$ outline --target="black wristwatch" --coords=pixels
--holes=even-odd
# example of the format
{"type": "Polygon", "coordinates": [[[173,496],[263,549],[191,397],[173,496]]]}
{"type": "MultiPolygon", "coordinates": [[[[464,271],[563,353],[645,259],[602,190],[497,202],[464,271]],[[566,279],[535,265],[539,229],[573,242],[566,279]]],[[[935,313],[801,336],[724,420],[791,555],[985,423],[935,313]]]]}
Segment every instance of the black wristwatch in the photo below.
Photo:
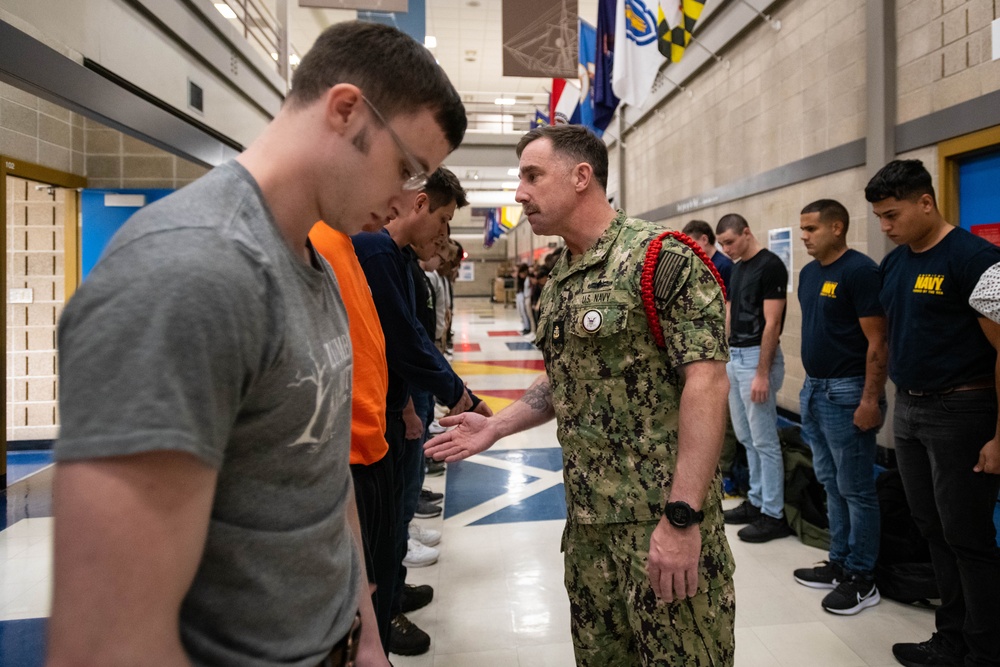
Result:
{"type": "Polygon", "coordinates": [[[704,517],[704,512],[695,510],[687,503],[683,501],[676,501],[667,503],[664,510],[664,515],[673,526],[680,528],[686,528],[692,525],[700,523],[704,517]]]}

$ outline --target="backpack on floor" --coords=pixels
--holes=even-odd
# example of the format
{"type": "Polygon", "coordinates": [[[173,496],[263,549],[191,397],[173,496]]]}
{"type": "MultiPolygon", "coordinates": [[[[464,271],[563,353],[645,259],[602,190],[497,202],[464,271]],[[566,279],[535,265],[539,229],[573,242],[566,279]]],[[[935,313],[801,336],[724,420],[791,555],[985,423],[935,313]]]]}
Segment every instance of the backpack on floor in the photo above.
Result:
{"type": "Polygon", "coordinates": [[[800,426],[789,426],[778,430],[781,445],[785,474],[785,498],[784,513],[790,527],[804,544],[829,551],[830,542],[829,525],[826,507],[826,495],[823,486],[817,479],[813,466],[811,448],[802,440],[800,426]]]}
{"type": "Polygon", "coordinates": [[[881,525],[880,550],[875,569],[876,584],[882,596],[903,603],[929,607],[935,606],[934,601],[940,598],[927,543],[914,522],[906,499],[901,478],[898,469],[889,469],[880,474],[875,481],[879,501],[881,525]]]}

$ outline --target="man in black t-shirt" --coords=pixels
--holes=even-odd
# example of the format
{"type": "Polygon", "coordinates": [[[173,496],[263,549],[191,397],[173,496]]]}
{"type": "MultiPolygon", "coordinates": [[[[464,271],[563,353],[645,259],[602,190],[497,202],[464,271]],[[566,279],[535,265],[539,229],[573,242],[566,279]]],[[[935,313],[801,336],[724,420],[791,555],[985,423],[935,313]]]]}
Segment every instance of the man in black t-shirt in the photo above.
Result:
{"type": "Polygon", "coordinates": [[[784,468],[777,428],[776,396],[784,377],[784,365],[779,340],[784,321],[787,282],[788,278],[785,266],[775,254],[761,247],[742,215],[731,214],[721,217],[715,234],[724,251],[735,261],[727,294],[727,319],[731,357],[727,367],[730,384],[729,401],[730,413],[737,438],[746,447],[750,476],[750,488],[747,500],[737,507],[725,512],[725,522],[731,524],[751,524],[738,531],[738,538],[750,542],[764,542],[791,534],[784,517],[784,468]]]}
{"type": "Polygon", "coordinates": [[[881,601],[873,578],[880,538],[880,514],[873,473],[876,451],[876,433],[882,422],[887,363],[886,322],[878,297],[880,282],[877,265],[868,257],[846,246],[849,215],[843,204],[826,198],[805,206],[800,217],[801,236],[808,254],[815,259],[800,270],[798,296],[802,312],[802,360],[807,375],[800,396],[803,436],[812,449],[815,474],[826,490],[830,535],[829,560],[816,567],[796,569],[793,577],[804,586],[833,590],[820,603],[825,611],[850,616],[881,601]]]}
{"type": "Polygon", "coordinates": [[[1000,665],[1000,551],[997,547],[993,513],[1000,486],[1000,439],[998,431],[996,346],[1000,345],[1000,325],[981,317],[969,306],[969,297],[981,275],[1000,259],[1000,249],[945,221],[938,210],[929,173],[918,160],[894,161],[882,168],[868,184],[864,193],[887,236],[900,245],[882,260],[880,298],[888,318],[889,374],[897,387],[894,427],[895,449],[902,481],[914,520],[928,542],[942,603],[936,613],[936,632],[926,642],[894,644],[893,655],[903,665],[1000,665]]]}

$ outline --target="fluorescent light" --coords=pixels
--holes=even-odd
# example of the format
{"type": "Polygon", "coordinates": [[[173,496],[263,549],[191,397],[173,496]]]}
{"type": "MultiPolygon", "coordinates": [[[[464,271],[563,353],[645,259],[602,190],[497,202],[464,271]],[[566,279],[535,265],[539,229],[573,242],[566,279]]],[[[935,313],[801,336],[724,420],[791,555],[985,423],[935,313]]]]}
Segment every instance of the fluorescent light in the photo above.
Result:
{"type": "Polygon", "coordinates": [[[431,49],[436,48],[437,44],[437,40],[435,36],[431,35],[426,35],[425,37],[424,44],[426,48],[431,49]]]}
{"type": "Polygon", "coordinates": [[[512,98],[496,98],[494,103],[497,105],[512,105],[516,103],[516,99],[512,98]]]}
{"type": "Polygon", "coordinates": [[[509,176],[518,176],[519,174],[519,168],[510,168],[507,172],[509,176]]]}
{"type": "Polygon", "coordinates": [[[271,52],[270,55],[271,56],[273,60],[277,61],[278,59],[278,54],[275,52],[271,52]]]}
{"type": "Polygon", "coordinates": [[[237,17],[235,12],[227,3],[223,2],[217,2],[214,6],[220,13],[224,18],[229,19],[236,19],[237,17]]]}
{"type": "Polygon", "coordinates": [[[513,189],[517,189],[519,186],[519,182],[515,181],[509,181],[507,182],[502,182],[501,187],[506,190],[513,189]]]}
{"type": "Polygon", "coordinates": [[[294,53],[290,55],[289,60],[290,65],[294,67],[299,65],[301,61],[298,55],[294,53]]]}

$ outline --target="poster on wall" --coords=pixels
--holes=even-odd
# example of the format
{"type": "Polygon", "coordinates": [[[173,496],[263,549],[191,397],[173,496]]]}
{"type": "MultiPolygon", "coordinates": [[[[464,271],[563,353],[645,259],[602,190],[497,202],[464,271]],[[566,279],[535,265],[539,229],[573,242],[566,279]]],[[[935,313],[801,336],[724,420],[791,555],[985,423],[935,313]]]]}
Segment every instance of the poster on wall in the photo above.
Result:
{"type": "Polygon", "coordinates": [[[475,272],[474,263],[464,261],[460,263],[458,275],[455,281],[466,282],[471,282],[475,280],[475,272]]]}
{"type": "Polygon", "coordinates": [[[773,229],[768,231],[768,246],[769,250],[778,256],[784,264],[786,268],[788,276],[787,291],[789,294],[793,292],[793,263],[792,240],[792,230],[789,226],[784,228],[773,229]]]}

